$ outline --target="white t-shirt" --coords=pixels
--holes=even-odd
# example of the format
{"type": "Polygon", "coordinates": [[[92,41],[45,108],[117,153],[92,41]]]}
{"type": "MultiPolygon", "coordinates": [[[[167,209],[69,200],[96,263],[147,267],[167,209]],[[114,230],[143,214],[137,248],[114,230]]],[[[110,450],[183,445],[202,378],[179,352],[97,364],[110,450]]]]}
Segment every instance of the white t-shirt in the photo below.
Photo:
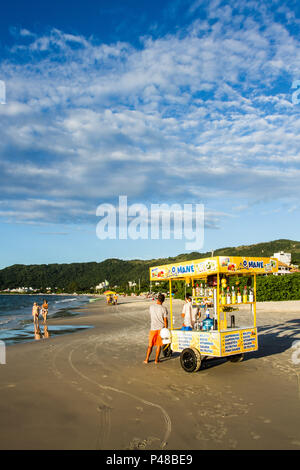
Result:
{"type": "Polygon", "coordinates": [[[167,308],[161,305],[157,304],[154,304],[150,306],[150,311],[151,325],[150,329],[153,330],[160,330],[165,327],[164,326],[164,318],[167,318],[168,314],[167,308]]]}
{"type": "Polygon", "coordinates": [[[193,325],[192,307],[192,303],[188,301],[184,304],[182,312],[184,315],[184,326],[188,327],[192,327],[193,325]]]}

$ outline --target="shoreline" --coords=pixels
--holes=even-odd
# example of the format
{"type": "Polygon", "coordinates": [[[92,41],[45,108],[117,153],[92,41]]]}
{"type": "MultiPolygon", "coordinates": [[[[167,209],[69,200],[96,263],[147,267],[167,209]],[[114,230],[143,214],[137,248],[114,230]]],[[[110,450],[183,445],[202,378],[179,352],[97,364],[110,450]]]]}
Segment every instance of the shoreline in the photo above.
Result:
{"type": "MultiPolygon", "coordinates": [[[[98,308],[100,304],[87,302],[79,307],[73,307],[61,308],[48,317],[47,322],[47,326],[71,326],[69,327],[78,326],[87,326],[81,324],[81,319],[86,317],[85,309],[91,310],[91,307],[98,308]],[[61,315],[55,316],[61,312],[65,312],[75,312],[70,315],[61,315]]],[[[291,300],[287,301],[273,301],[257,302],[258,316],[259,314],[259,309],[267,306],[274,311],[281,311],[283,304],[287,305],[288,304],[293,307],[299,308],[299,315],[300,313],[300,301],[296,300],[291,300]]],[[[124,303],[130,303],[127,301],[148,302],[152,302],[152,299],[147,299],[143,297],[132,297],[128,296],[120,300],[126,299],[124,303]]],[[[31,340],[9,344],[5,347],[19,346],[26,343],[35,341],[34,336],[31,340]]],[[[173,305],[184,302],[179,299],[173,299],[173,305]]],[[[90,327],[94,328],[97,326],[90,323],[91,319],[87,318],[90,327]]],[[[74,334],[82,332],[83,330],[77,331],[66,333],[74,335],[74,334]]],[[[106,296],[100,295],[97,300],[101,300],[101,297],[105,298],[106,296]]],[[[166,305],[170,302],[167,297],[165,304],[166,305]]],[[[58,334],[50,338],[52,339],[57,338],[58,334]]],[[[44,326],[41,318],[40,326],[44,326]]],[[[243,307],[243,304],[237,304],[237,306],[243,307]]],[[[32,322],[28,320],[28,324],[33,324],[32,322]]],[[[123,303],[117,303],[117,307],[123,303]]],[[[114,308],[114,306],[108,306],[108,308],[114,308]]]]}
{"type": "Polygon", "coordinates": [[[88,294],[64,293],[36,293],[32,292],[30,293],[22,292],[24,293],[18,292],[0,292],[0,295],[23,295],[30,296],[34,295],[39,296],[37,295],[46,296],[77,296],[96,297],[99,295],[97,294],[88,294]]]}
{"type": "MultiPolygon", "coordinates": [[[[1,324],[0,333],[0,338],[6,345],[6,347],[30,342],[43,338],[44,330],[44,325],[42,315],[39,316],[39,324],[41,336],[39,338],[35,337],[33,318],[31,314],[31,305],[26,305],[21,299],[21,309],[18,304],[12,304],[11,309],[7,312],[3,311],[3,313],[0,317],[1,324]]],[[[72,324],[72,318],[79,315],[79,311],[82,306],[89,305],[89,299],[86,295],[77,297],[74,303],[75,297],[64,295],[64,300],[61,301],[59,296],[55,295],[55,301],[51,301],[49,296],[47,297],[50,304],[50,310],[48,315],[46,327],[51,323],[50,331],[46,329],[45,340],[51,334],[54,336],[65,334],[73,333],[74,326],[72,324]],[[69,320],[65,325],[59,325],[57,321],[61,318],[65,318],[69,320]],[[78,304],[77,306],[73,303],[78,304]]],[[[27,298],[27,295],[20,294],[16,294],[23,298],[27,298]]],[[[35,293],[33,295],[37,302],[40,303],[35,293]]],[[[81,325],[76,327],[80,329],[81,325]]]]}

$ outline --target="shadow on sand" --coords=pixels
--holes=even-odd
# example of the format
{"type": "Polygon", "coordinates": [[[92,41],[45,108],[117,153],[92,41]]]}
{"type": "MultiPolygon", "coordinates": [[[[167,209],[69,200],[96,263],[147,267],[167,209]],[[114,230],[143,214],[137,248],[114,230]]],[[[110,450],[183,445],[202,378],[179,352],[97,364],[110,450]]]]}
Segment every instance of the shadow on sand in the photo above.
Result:
{"type": "Polygon", "coordinates": [[[250,353],[245,356],[246,359],[256,358],[270,356],[275,354],[279,354],[291,348],[294,341],[300,340],[300,319],[295,319],[274,325],[268,326],[258,327],[258,343],[259,347],[258,351],[250,353]]]}

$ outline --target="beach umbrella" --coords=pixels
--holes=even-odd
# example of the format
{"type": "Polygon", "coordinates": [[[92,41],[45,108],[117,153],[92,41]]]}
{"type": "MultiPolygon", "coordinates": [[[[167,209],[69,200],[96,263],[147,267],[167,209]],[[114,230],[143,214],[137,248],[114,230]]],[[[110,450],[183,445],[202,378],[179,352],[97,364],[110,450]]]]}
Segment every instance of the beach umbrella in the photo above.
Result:
{"type": "Polygon", "coordinates": [[[117,293],[113,291],[112,291],[106,291],[105,290],[104,295],[113,295],[117,293]]]}

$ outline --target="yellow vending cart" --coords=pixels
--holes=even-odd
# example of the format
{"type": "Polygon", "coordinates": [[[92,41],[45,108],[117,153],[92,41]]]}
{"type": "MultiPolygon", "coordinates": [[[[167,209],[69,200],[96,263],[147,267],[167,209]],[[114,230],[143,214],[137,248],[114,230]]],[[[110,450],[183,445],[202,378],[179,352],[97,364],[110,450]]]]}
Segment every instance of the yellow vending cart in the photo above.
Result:
{"type": "MultiPolygon", "coordinates": [[[[186,372],[195,372],[200,369],[202,361],[210,357],[226,357],[233,362],[241,361],[245,353],[258,350],[256,316],[256,276],[271,274],[278,271],[278,261],[274,258],[219,256],[160,266],[150,267],[150,281],[169,281],[170,305],[170,315],[169,328],[171,332],[171,343],[168,348],[163,351],[166,356],[173,352],[179,352],[181,365],[186,372]],[[189,331],[183,330],[181,325],[176,325],[175,317],[172,302],[172,284],[174,280],[183,281],[192,286],[192,304],[203,308],[210,313],[211,320],[209,329],[204,321],[189,331]],[[234,275],[238,277],[248,275],[248,284],[240,293],[238,281],[234,286],[229,286],[229,278],[234,275]],[[243,324],[245,313],[248,309],[249,317],[247,324],[243,324]],[[240,310],[244,313],[239,318],[240,310]],[[231,315],[232,311],[236,315],[231,315]]],[[[182,320],[180,314],[178,320],[182,320]]]]}
{"type": "Polygon", "coordinates": [[[105,291],[104,294],[106,297],[106,303],[110,305],[115,305],[117,302],[117,293],[113,291],[105,291]]]}

